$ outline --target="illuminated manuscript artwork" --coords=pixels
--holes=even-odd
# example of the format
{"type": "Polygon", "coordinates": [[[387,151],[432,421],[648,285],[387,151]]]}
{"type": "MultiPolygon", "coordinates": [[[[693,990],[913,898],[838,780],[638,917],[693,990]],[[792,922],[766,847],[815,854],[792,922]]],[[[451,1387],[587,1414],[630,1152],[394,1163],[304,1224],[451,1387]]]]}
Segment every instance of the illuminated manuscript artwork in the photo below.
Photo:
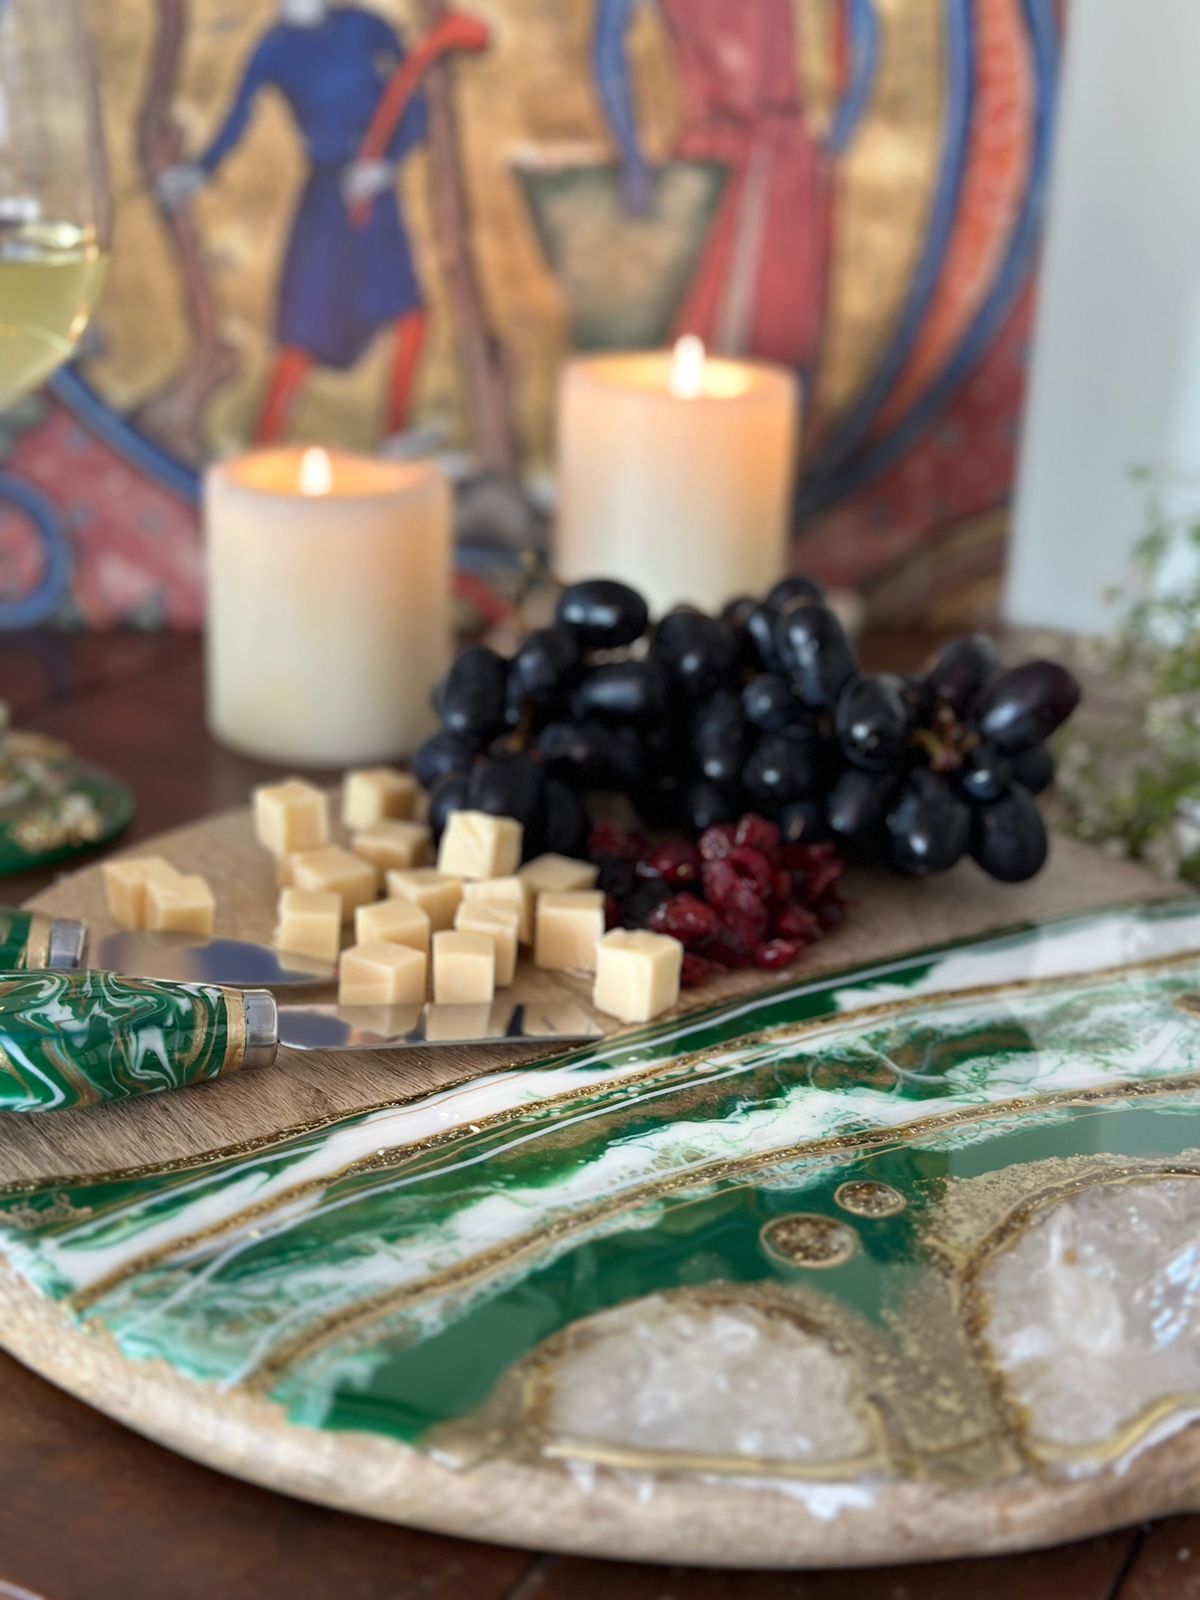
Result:
{"type": "Polygon", "coordinates": [[[479,0],[363,0],[92,0],[91,18],[103,79],[115,206],[114,253],[108,291],[76,364],[3,421],[0,485],[0,623],[195,624],[201,612],[196,480],[204,461],[260,440],[319,439],[363,449],[434,450],[451,460],[467,493],[483,484],[511,510],[497,536],[508,545],[534,536],[551,487],[557,370],[573,349],[663,345],[691,330],[716,351],[774,359],[796,370],[804,392],[804,442],[795,523],[804,563],[834,581],[861,584],[878,615],[968,618],[988,611],[1001,558],[1060,40],[1053,0],[479,0]]]}

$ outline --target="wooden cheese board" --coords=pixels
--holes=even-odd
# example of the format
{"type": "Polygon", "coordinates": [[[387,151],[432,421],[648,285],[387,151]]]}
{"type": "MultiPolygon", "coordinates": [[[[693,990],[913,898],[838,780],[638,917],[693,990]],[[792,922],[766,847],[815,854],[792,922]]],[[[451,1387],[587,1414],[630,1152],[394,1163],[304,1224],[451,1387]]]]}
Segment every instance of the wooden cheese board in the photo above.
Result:
{"type": "MultiPolygon", "coordinates": [[[[1200,911],[1148,874],[1060,842],[1044,875],[1021,890],[1003,889],[967,867],[931,884],[852,880],[853,915],[782,988],[738,974],[660,1023],[536,1063],[496,1048],[350,1056],[283,1052],[276,1064],[215,1083],[92,1109],[4,1119],[0,1132],[0,1344],[56,1383],[172,1448],[242,1477],[332,1505],[456,1534],[583,1553],[752,1566],[898,1561],[1047,1543],[1197,1503],[1200,1480],[1200,1311],[1180,1262],[1200,1217],[1200,911]]],[[[266,940],[273,914],[273,871],[239,810],[144,845],[214,883],[221,933],[266,940]]],[[[106,926],[99,870],[89,867],[36,898],[37,908],[106,926]]]]}

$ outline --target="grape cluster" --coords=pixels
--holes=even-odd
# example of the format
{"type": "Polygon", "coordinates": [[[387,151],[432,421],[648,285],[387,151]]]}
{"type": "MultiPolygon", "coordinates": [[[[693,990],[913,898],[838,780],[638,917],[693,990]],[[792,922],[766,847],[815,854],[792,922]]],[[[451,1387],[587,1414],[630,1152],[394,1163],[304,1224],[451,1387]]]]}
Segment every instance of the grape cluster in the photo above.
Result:
{"type": "Polygon", "coordinates": [[[1044,863],[1048,839],[1034,796],[1051,783],[1055,767],[1044,742],[1076,707],[1079,687],[1067,668],[1043,659],[1004,671],[994,645],[980,634],[957,640],[920,676],[863,673],[841,623],[815,580],[798,575],[781,581],[763,598],[734,598],[717,617],[681,605],[651,627],[645,600],[627,585],[597,578],[564,590],[552,626],[532,631],[510,661],[480,644],[463,650],[434,696],[443,727],[414,757],[414,772],[432,790],[431,821],[438,832],[449,812],[461,806],[514,816],[526,827],[526,852],[582,853],[589,829],[583,795],[606,790],[626,794],[649,828],[680,830],[696,838],[753,812],[778,825],[784,845],[832,842],[847,856],[918,877],[945,871],[969,853],[990,876],[1011,883],[1033,876],[1044,863]]]}

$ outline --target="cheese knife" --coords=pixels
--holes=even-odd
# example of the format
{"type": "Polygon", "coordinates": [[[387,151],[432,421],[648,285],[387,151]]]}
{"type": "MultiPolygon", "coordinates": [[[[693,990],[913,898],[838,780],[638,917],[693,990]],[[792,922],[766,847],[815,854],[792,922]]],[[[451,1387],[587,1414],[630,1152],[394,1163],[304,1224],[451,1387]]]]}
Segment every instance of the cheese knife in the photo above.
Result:
{"type": "Polygon", "coordinates": [[[44,970],[14,971],[0,977],[0,1112],[48,1112],[116,1101],[221,1078],[246,1067],[272,1064],[281,1043],[296,1048],[346,1052],[392,1050],[455,1044],[561,1043],[596,1038],[603,1029],[573,997],[528,1002],[503,998],[488,1006],[355,1007],[278,1005],[270,991],[126,976],[111,972],[44,970]]]}
{"type": "Polygon", "coordinates": [[[72,919],[55,919],[41,913],[17,909],[0,909],[0,973],[46,968],[73,972],[86,967],[133,976],[240,988],[310,986],[333,981],[335,965],[300,955],[278,952],[272,948],[243,940],[141,931],[122,931],[90,939],[85,923],[72,919]]]}

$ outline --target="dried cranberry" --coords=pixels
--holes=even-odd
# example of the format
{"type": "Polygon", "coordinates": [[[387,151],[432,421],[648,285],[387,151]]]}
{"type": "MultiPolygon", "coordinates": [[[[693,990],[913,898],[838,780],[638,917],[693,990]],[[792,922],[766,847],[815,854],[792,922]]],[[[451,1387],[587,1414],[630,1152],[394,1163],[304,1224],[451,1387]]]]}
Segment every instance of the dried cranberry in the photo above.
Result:
{"type": "Polygon", "coordinates": [[[756,945],[767,938],[770,927],[770,915],[767,908],[761,901],[747,900],[739,904],[728,904],[721,908],[720,916],[723,927],[752,945],[756,945]]]}
{"type": "Polygon", "coordinates": [[[688,989],[700,986],[724,970],[718,963],[688,950],[683,956],[680,981],[682,989],[688,989]]]}
{"type": "Polygon", "coordinates": [[[645,855],[649,844],[643,835],[636,833],[625,833],[610,821],[602,820],[592,828],[588,841],[588,857],[594,861],[604,857],[611,857],[624,861],[635,862],[645,855]]]}
{"type": "Polygon", "coordinates": [[[758,967],[770,971],[788,967],[795,963],[800,954],[800,946],[788,939],[776,938],[758,946],[753,955],[754,964],[758,967]]]}
{"type": "Polygon", "coordinates": [[[767,858],[773,865],[779,857],[781,835],[778,825],[754,813],[746,813],[735,826],[735,844],[749,847],[767,858]]]}
{"type": "Polygon", "coordinates": [[[798,886],[809,905],[817,903],[828,893],[844,874],[846,864],[841,859],[834,859],[821,864],[805,876],[798,886]]]}
{"type": "Polygon", "coordinates": [[[837,845],[830,841],[823,841],[818,843],[806,844],[798,843],[786,844],[782,847],[781,854],[782,864],[794,871],[808,872],[829,861],[837,858],[837,845]]]}
{"type": "Polygon", "coordinates": [[[660,878],[670,883],[682,886],[695,885],[700,879],[700,854],[696,845],[690,841],[680,838],[666,841],[652,848],[647,856],[637,864],[638,875],[647,878],[660,878]]]}
{"type": "Polygon", "coordinates": [[[776,868],[773,873],[771,898],[777,901],[786,901],[791,898],[793,889],[793,874],[784,868],[776,868]]]}
{"type": "Polygon", "coordinates": [[[715,910],[696,896],[686,892],[677,895],[657,907],[646,924],[652,930],[671,935],[689,947],[719,932],[719,920],[715,910]]]}
{"type": "Polygon", "coordinates": [[[725,929],[715,938],[706,942],[702,952],[705,958],[728,970],[736,970],[750,965],[753,957],[754,942],[736,935],[730,930],[725,929]]]}
{"type": "Polygon", "coordinates": [[[818,917],[797,902],[792,901],[776,910],[772,917],[771,930],[775,937],[795,942],[812,943],[820,937],[821,927],[818,917]]]}
{"type": "Polygon", "coordinates": [[[745,847],[738,847],[726,858],[705,861],[700,871],[706,897],[721,911],[728,905],[743,905],[749,900],[764,902],[771,897],[773,889],[773,872],[767,860],[757,852],[745,847]]]}
{"type": "Polygon", "coordinates": [[[739,846],[728,858],[729,863],[744,881],[750,885],[759,899],[766,900],[772,896],[774,885],[774,873],[770,860],[759,851],[749,846],[739,846]]]}
{"type": "Polygon", "coordinates": [[[705,862],[722,859],[732,853],[736,846],[736,824],[722,823],[713,826],[704,831],[699,840],[699,854],[705,862]]]}

